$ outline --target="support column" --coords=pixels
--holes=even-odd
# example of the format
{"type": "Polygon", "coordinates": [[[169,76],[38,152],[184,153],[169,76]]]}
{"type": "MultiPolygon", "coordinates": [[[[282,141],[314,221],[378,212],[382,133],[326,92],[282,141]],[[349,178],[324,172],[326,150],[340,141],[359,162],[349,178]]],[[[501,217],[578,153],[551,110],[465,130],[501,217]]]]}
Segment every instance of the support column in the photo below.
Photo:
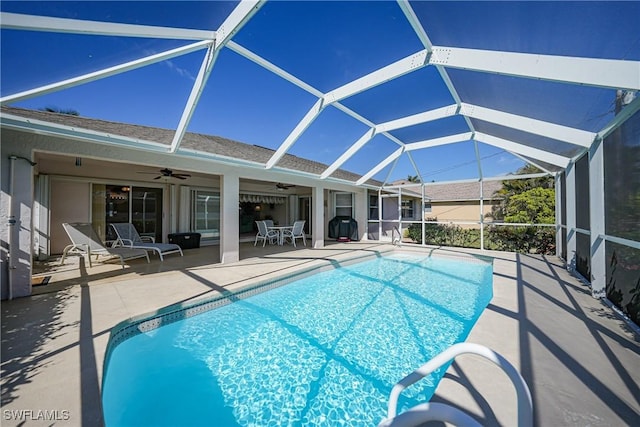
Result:
{"type": "Polygon", "coordinates": [[[367,189],[361,189],[355,192],[355,197],[354,218],[358,224],[358,234],[359,232],[358,240],[368,240],[368,202],[367,189]]]}
{"type": "Polygon", "coordinates": [[[480,211],[480,249],[483,250],[485,249],[484,244],[484,195],[483,182],[482,178],[479,182],[480,192],[480,199],[479,203],[480,211]]]}
{"type": "Polygon", "coordinates": [[[325,211],[324,207],[325,203],[324,192],[324,188],[320,186],[313,187],[312,208],[313,212],[312,231],[312,248],[324,248],[325,224],[325,211]]]}
{"type": "Polygon", "coordinates": [[[41,174],[36,177],[35,188],[34,215],[34,222],[33,245],[34,256],[40,261],[44,261],[50,256],[50,238],[49,217],[50,195],[50,180],[48,175],[41,174]]]}
{"type": "Polygon", "coordinates": [[[576,189],[575,164],[571,161],[566,170],[566,218],[567,222],[566,226],[567,242],[567,269],[573,272],[576,268],[577,257],[576,252],[576,189]]]}
{"type": "Polygon", "coordinates": [[[220,180],[221,196],[221,212],[220,235],[220,260],[222,264],[231,263],[239,261],[239,177],[228,173],[221,176],[220,180]]]}
{"type": "Polygon", "coordinates": [[[599,137],[592,145],[589,152],[590,226],[590,252],[591,262],[590,266],[591,278],[590,278],[592,294],[594,298],[606,298],[606,260],[604,236],[605,235],[604,182],[604,159],[602,141],[599,137]]]}
{"type": "Polygon", "coordinates": [[[556,235],[556,256],[560,258],[562,257],[563,249],[565,243],[562,238],[562,229],[561,225],[562,217],[562,205],[564,198],[564,194],[562,194],[561,174],[557,173],[554,178],[555,186],[555,213],[556,235]]]}
{"type": "Polygon", "coordinates": [[[182,185],[179,188],[178,225],[177,230],[182,232],[191,231],[195,231],[190,229],[190,223],[191,205],[192,207],[191,198],[191,194],[190,187],[182,185]]]}

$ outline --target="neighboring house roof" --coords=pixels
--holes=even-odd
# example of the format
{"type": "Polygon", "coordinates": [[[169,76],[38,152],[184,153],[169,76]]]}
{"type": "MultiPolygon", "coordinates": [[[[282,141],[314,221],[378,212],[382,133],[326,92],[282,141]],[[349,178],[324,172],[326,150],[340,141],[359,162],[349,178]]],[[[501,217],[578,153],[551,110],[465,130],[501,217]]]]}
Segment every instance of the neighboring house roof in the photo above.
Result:
{"type": "MultiPolygon", "coordinates": [[[[480,186],[480,182],[462,182],[458,183],[454,183],[440,184],[428,183],[425,188],[425,199],[429,199],[432,202],[461,201],[479,200],[480,186]]],[[[502,181],[483,181],[483,198],[486,200],[498,199],[502,197],[497,197],[493,194],[502,188],[502,181]]],[[[403,194],[410,194],[416,197],[422,197],[418,187],[403,189],[403,194]]],[[[400,180],[392,183],[393,186],[398,185],[413,184],[406,180],[400,180]]]]}
{"type": "MultiPolygon", "coordinates": [[[[82,129],[163,144],[169,147],[175,134],[174,130],[102,120],[73,115],[3,106],[0,110],[4,113],[45,122],[82,129]]],[[[189,132],[186,132],[181,145],[181,149],[189,149],[212,154],[265,164],[272,156],[275,151],[261,146],[247,144],[221,137],[189,132]]],[[[286,153],[276,165],[286,169],[320,175],[328,166],[324,164],[286,153]]],[[[340,169],[331,174],[333,178],[354,182],[360,179],[360,175],[340,169]]],[[[370,179],[367,184],[378,186],[382,183],[370,179]]]]}

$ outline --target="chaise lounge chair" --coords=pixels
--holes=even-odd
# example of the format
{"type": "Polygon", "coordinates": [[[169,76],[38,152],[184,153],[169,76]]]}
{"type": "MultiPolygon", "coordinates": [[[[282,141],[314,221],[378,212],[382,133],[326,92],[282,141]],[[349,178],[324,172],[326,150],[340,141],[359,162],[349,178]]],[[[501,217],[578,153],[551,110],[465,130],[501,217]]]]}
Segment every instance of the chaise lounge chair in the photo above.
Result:
{"type": "Polygon", "coordinates": [[[98,256],[119,257],[123,269],[125,260],[140,258],[145,257],[148,263],[150,258],[145,250],[138,249],[105,247],[90,223],[62,223],[63,227],[70,239],[72,243],[64,248],[60,265],[64,264],[65,259],[68,253],[72,252],[87,256],[89,261],[89,266],[92,268],[91,255],[95,255],[97,260],[98,256]]]}
{"type": "Polygon", "coordinates": [[[184,256],[180,245],[169,243],[155,243],[155,238],[147,236],[143,238],[139,235],[132,223],[111,223],[110,225],[116,234],[117,238],[115,245],[138,249],[152,250],[156,252],[163,262],[163,256],[174,253],[180,253],[180,256],[184,256]]]}

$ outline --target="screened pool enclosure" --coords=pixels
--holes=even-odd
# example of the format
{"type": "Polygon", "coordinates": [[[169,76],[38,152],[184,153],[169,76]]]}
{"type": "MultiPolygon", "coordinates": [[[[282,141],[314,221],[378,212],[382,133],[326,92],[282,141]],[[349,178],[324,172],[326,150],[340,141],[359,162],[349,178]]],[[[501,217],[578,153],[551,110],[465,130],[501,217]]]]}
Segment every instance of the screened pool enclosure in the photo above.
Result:
{"type": "MultiPolygon", "coordinates": [[[[338,2],[221,2],[5,2],[1,2],[2,214],[9,226],[2,229],[4,276],[16,284],[30,269],[31,220],[35,193],[46,191],[33,153],[56,153],[104,161],[176,168],[184,172],[219,175],[220,184],[188,190],[194,195],[215,196],[220,215],[199,226],[214,236],[238,202],[237,176],[305,186],[317,205],[326,190],[355,193],[353,209],[361,211],[361,237],[375,239],[398,231],[400,237],[411,224],[422,238],[428,225],[439,221],[430,214],[434,187],[453,183],[474,185],[477,214],[468,224],[480,230],[479,247],[487,250],[485,226],[502,226],[483,211],[493,198],[484,188],[487,183],[512,179],[515,172],[529,166],[523,179],[551,177],[555,191],[555,214],[548,224],[535,224],[555,231],[554,252],[590,283],[594,297],[607,297],[638,323],[640,301],[640,175],[640,61],[639,2],[338,2]],[[94,120],[91,126],[54,123],[23,112],[46,109],[94,120]],[[253,146],[254,154],[219,146],[191,145],[201,135],[214,135],[253,146]],[[103,123],[139,126],[139,134],[116,133],[103,123]],[[395,216],[383,216],[383,200],[395,199],[395,216]]],[[[321,204],[312,211],[319,220],[314,229],[314,247],[320,247],[327,221],[321,204]]],[[[221,236],[221,260],[234,260],[237,243],[221,236]]],[[[192,201],[196,218],[208,204],[192,201]]],[[[3,279],[3,298],[12,292],[3,279]]]]}

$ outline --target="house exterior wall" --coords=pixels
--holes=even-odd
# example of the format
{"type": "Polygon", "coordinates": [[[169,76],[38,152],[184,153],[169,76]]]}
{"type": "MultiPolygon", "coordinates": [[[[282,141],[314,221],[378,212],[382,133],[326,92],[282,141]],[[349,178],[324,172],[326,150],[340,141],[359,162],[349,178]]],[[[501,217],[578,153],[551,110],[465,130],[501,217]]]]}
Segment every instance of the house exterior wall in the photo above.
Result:
{"type": "Polygon", "coordinates": [[[65,247],[71,243],[68,236],[62,227],[62,223],[69,222],[91,222],[90,217],[90,199],[91,185],[87,182],[58,179],[53,179],[51,182],[51,195],[50,199],[51,207],[51,211],[49,233],[51,237],[50,244],[50,254],[62,254],[65,247]]]}
{"type": "MultiPolygon", "coordinates": [[[[186,216],[190,212],[177,206],[184,199],[179,184],[146,181],[141,178],[138,167],[176,169],[204,175],[190,178],[187,186],[222,191],[222,177],[275,182],[294,182],[299,186],[308,187],[312,191],[314,247],[323,247],[330,208],[327,204],[330,190],[355,193],[354,207],[361,237],[366,229],[366,213],[365,190],[350,184],[330,181],[319,181],[311,176],[266,170],[259,165],[237,164],[177,154],[167,154],[165,147],[155,151],[150,148],[141,149],[134,143],[103,143],[86,139],[73,139],[44,131],[37,133],[27,130],[1,127],[0,204],[0,221],[7,225],[12,214],[16,219],[15,233],[10,233],[7,227],[0,227],[0,269],[1,299],[9,298],[9,279],[11,274],[12,297],[31,295],[31,271],[33,256],[47,258],[46,248],[59,252],[68,242],[67,236],[54,231],[55,242],[43,242],[33,236],[49,236],[51,224],[60,224],[65,221],[91,221],[91,183],[155,186],[163,188],[163,237],[188,223],[186,216]],[[34,178],[37,174],[47,178],[42,182],[48,189],[38,189],[39,197],[46,203],[41,194],[49,194],[56,204],[54,208],[34,202],[34,178]],[[10,155],[26,158],[14,161],[14,191],[11,198],[10,183],[10,155]],[[58,179],[77,183],[61,185],[50,183],[58,179]],[[34,221],[32,215],[34,204],[41,216],[34,221]],[[82,157],[82,166],[75,166],[75,157],[82,157]],[[28,159],[36,159],[40,164],[33,168],[28,159]],[[13,261],[9,267],[9,252],[14,254],[13,261]],[[55,194],[46,193],[52,186],[55,194]]],[[[220,259],[227,263],[237,260],[237,231],[228,235],[227,242],[220,245],[220,259]]],[[[238,228],[237,193],[235,203],[232,198],[227,199],[227,206],[235,205],[233,214],[230,209],[222,220],[238,228]]],[[[237,185],[230,185],[226,191],[237,191],[237,185]]],[[[185,196],[190,188],[185,188],[185,196]]]]}
{"type": "MultiPolygon", "coordinates": [[[[479,211],[480,212],[479,201],[457,201],[453,202],[431,202],[431,212],[425,213],[425,218],[436,218],[440,221],[480,221],[479,211]]],[[[492,208],[498,202],[485,200],[483,204],[483,215],[491,214],[492,208]]],[[[475,225],[461,225],[462,227],[477,228],[475,225]]]]}

